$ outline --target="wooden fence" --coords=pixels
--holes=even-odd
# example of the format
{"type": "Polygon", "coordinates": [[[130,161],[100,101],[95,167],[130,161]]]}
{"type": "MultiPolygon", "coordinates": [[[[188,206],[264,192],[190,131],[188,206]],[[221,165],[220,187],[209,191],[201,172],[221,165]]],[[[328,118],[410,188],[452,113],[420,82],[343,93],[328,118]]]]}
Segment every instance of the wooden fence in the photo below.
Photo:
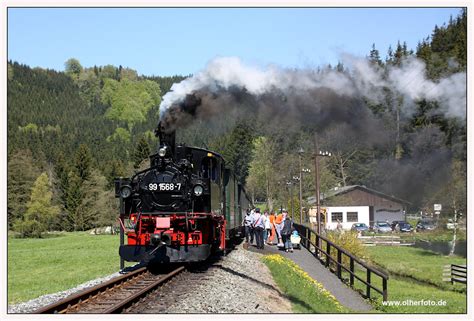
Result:
{"type": "Polygon", "coordinates": [[[461,265],[451,264],[451,282],[457,282],[467,284],[467,265],[461,265]]]}
{"type": "Polygon", "coordinates": [[[301,239],[301,244],[313,254],[319,261],[336,274],[339,279],[344,282],[348,281],[350,286],[354,288],[354,283],[356,279],[363,283],[365,288],[365,298],[371,298],[371,289],[381,294],[385,302],[388,296],[387,289],[387,285],[389,277],[384,273],[377,270],[321,235],[304,225],[294,224],[294,226],[300,235],[301,239]],[[373,281],[372,276],[379,277],[382,282],[382,289],[375,286],[373,281]],[[356,263],[363,270],[365,270],[364,277],[357,275],[355,267],[356,263]],[[349,273],[349,280],[343,278],[343,271],[349,273]],[[330,268],[334,265],[334,269],[330,268]]]}

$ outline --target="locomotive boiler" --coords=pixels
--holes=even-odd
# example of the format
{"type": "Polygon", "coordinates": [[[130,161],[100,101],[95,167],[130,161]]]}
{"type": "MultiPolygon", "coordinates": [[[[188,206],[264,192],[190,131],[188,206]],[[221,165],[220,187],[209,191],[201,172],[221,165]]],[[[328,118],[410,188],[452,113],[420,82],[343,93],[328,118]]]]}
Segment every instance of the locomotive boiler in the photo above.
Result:
{"type": "Polygon", "coordinates": [[[222,156],[210,150],[175,144],[175,131],[167,132],[160,122],[159,123],[155,133],[159,140],[158,152],[150,156],[150,167],[133,175],[129,178],[119,178],[115,180],[115,196],[120,199],[120,253],[122,270],[125,261],[166,263],[177,262],[195,262],[207,259],[212,253],[225,250],[231,240],[240,235],[243,212],[251,205],[243,186],[238,184],[232,171],[228,169],[222,156]]]}

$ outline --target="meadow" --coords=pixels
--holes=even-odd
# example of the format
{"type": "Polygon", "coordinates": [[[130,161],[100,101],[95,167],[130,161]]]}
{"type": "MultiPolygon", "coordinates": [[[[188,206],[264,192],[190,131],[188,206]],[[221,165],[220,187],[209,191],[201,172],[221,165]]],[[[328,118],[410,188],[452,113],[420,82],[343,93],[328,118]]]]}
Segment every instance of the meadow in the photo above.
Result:
{"type": "MultiPolygon", "coordinates": [[[[448,282],[442,281],[443,266],[451,263],[466,264],[465,258],[455,256],[451,257],[420,249],[408,247],[385,246],[367,247],[370,259],[373,264],[388,272],[390,278],[388,282],[388,300],[394,302],[400,302],[400,304],[384,305],[380,296],[376,296],[372,303],[377,311],[389,313],[466,313],[467,307],[466,286],[459,284],[452,285],[448,282]],[[436,305],[427,305],[427,301],[436,302],[436,305]],[[425,303],[414,303],[424,299],[425,303]],[[412,303],[402,303],[408,301],[412,303]]],[[[381,288],[381,280],[375,277],[374,282],[377,287],[381,288]]],[[[355,287],[361,290],[365,289],[360,282],[356,282],[355,287]]],[[[364,273],[360,270],[360,276],[364,278],[364,273]]]]}
{"type": "Polygon", "coordinates": [[[45,294],[53,293],[71,288],[87,281],[119,271],[119,258],[118,253],[119,235],[91,235],[86,232],[72,232],[68,233],[51,234],[39,239],[24,239],[8,237],[8,304],[13,304],[29,300],[45,294]]]}

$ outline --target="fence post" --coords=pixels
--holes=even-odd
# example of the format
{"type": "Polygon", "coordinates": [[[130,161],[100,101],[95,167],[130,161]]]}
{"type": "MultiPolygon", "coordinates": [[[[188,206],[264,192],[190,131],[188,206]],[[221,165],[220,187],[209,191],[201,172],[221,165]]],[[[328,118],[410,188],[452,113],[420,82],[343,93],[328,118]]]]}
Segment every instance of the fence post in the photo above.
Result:
{"type": "Polygon", "coordinates": [[[370,294],[371,286],[370,288],[371,280],[371,273],[370,269],[367,269],[367,271],[366,276],[367,274],[366,281],[367,282],[366,289],[366,294],[367,298],[370,298],[370,294]]]}
{"type": "Polygon", "coordinates": [[[319,241],[319,236],[316,232],[315,234],[315,253],[318,258],[320,258],[320,253],[319,242],[320,240],[319,241]]]}
{"type": "Polygon", "coordinates": [[[342,262],[342,253],[338,247],[337,250],[337,275],[339,279],[342,279],[342,266],[341,268],[342,262]]]}
{"type": "Polygon", "coordinates": [[[451,284],[454,284],[453,277],[453,263],[452,265],[451,263],[450,268],[451,274],[450,272],[451,276],[450,274],[451,284]]]}
{"type": "Polygon", "coordinates": [[[330,261],[330,257],[331,247],[329,242],[327,240],[326,242],[326,261],[325,263],[326,267],[329,267],[330,261]]]}
{"type": "Polygon", "coordinates": [[[383,286],[383,301],[387,301],[387,296],[388,298],[387,291],[387,280],[384,276],[384,278],[382,278],[383,286]]]}
{"type": "Polygon", "coordinates": [[[353,287],[354,283],[354,261],[353,257],[350,257],[350,286],[353,287]]]}
{"type": "Polygon", "coordinates": [[[311,230],[308,228],[307,227],[305,231],[306,235],[306,247],[309,251],[310,249],[310,243],[309,243],[311,240],[311,230]]]}

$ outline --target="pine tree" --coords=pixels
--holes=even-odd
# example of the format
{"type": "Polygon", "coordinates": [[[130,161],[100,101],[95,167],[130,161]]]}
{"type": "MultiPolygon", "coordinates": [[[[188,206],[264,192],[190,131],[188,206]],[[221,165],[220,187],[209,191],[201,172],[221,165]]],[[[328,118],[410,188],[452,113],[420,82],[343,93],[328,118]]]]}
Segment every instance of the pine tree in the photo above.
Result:
{"type": "Polygon", "coordinates": [[[122,177],[125,176],[126,171],[123,162],[119,160],[112,160],[106,164],[104,171],[105,174],[108,182],[108,187],[112,187],[114,183],[114,179],[118,177],[122,177]]]}
{"type": "Polygon", "coordinates": [[[82,198],[80,203],[76,209],[76,227],[80,230],[85,230],[96,227],[112,225],[116,219],[117,215],[117,205],[115,201],[114,194],[111,190],[107,189],[107,179],[97,170],[93,170],[91,178],[82,184],[82,198]]]}
{"type": "Polygon", "coordinates": [[[32,185],[40,173],[40,171],[33,159],[32,154],[29,150],[17,150],[10,156],[10,160],[8,162],[8,176],[7,180],[8,192],[8,206],[7,210],[8,214],[8,227],[11,228],[14,222],[22,219],[24,214],[26,211],[26,205],[28,201],[32,185]]]}
{"type": "Polygon", "coordinates": [[[75,159],[75,165],[76,171],[78,175],[81,179],[82,181],[87,180],[90,176],[91,169],[92,163],[92,158],[91,153],[87,145],[83,144],[81,144],[78,149],[75,159]]]}
{"type": "Polygon", "coordinates": [[[428,37],[421,42],[418,43],[416,50],[416,56],[421,59],[428,65],[429,65],[431,58],[432,50],[431,52],[431,48],[428,37]]]}
{"type": "Polygon", "coordinates": [[[393,54],[393,50],[391,46],[392,45],[390,45],[387,52],[386,63],[387,64],[392,64],[393,62],[394,57],[393,54]]]}
{"type": "Polygon", "coordinates": [[[77,175],[75,171],[70,171],[68,175],[68,185],[66,205],[66,209],[67,215],[64,222],[61,223],[65,226],[68,231],[73,231],[79,230],[82,223],[81,214],[77,209],[81,202],[83,197],[82,184],[84,181],[77,175]]]}
{"type": "Polygon", "coordinates": [[[31,192],[30,200],[27,205],[27,210],[22,221],[21,219],[15,223],[15,229],[21,233],[23,237],[31,237],[29,236],[40,237],[52,224],[55,217],[59,212],[58,206],[52,206],[52,193],[50,189],[50,184],[48,176],[44,171],[36,180],[33,185],[31,192]]]}
{"type": "Polygon", "coordinates": [[[69,196],[69,191],[70,185],[69,176],[70,168],[66,161],[62,152],[58,156],[56,160],[54,168],[55,174],[56,179],[55,186],[59,195],[60,208],[60,212],[58,216],[56,225],[63,230],[72,230],[71,224],[67,224],[68,221],[67,216],[68,218],[69,196]]]}
{"type": "Polygon", "coordinates": [[[400,41],[398,41],[396,49],[394,55],[394,61],[393,61],[396,66],[399,66],[401,63],[404,57],[404,51],[403,47],[400,43],[400,41]]]}
{"type": "Polygon", "coordinates": [[[148,158],[150,154],[150,150],[149,145],[144,135],[142,135],[139,141],[133,154],[134,167],[135,169],[139,168],[141,163],[148,158]]]}
{"type": "Polygon", "coordinates": [[[380,55],[378,50],[376,49],[375,44],[376,43],[373,43],[372,48],[369,55],[369,60],[372,64],[380,66],[382,66],[382,60],[380,59],[380,55]]]}

